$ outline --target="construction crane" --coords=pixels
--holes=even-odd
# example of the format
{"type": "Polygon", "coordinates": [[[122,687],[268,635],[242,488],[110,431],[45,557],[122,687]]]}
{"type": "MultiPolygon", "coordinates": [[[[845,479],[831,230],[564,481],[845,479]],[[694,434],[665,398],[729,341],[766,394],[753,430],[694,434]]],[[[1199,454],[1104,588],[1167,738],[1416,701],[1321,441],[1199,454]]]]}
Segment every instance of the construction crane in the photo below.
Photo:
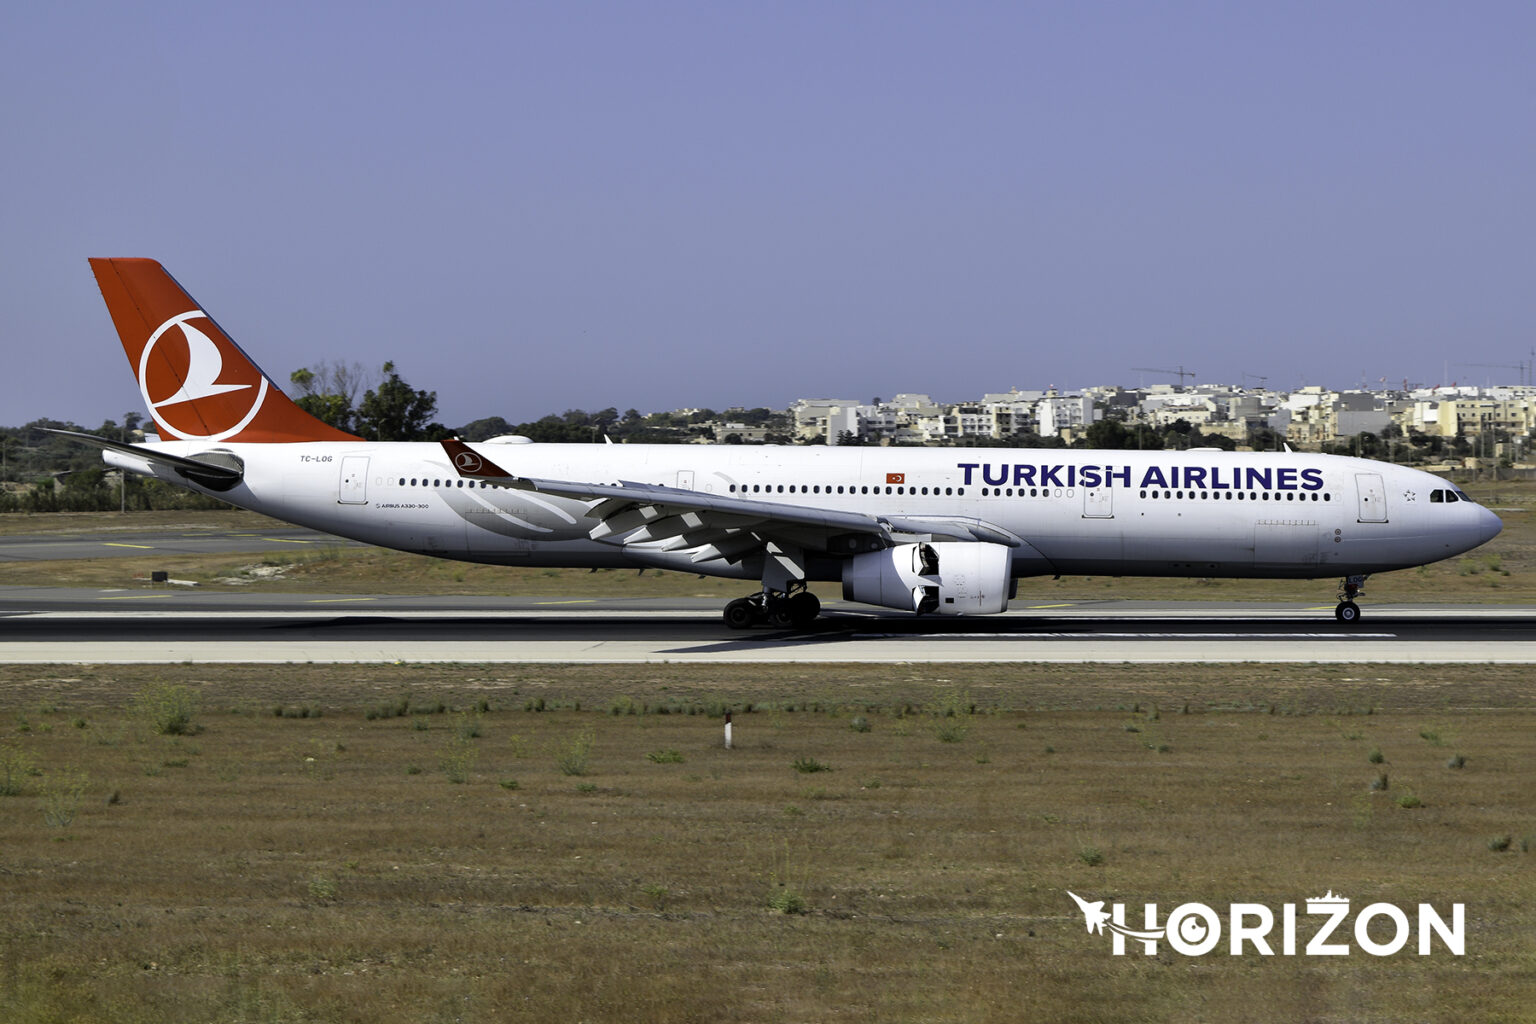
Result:
{"type": "Polygon", "coordinates": [[[1258,381],[1261,390],[1267,387],[1268,375],[1251,374],[1243,371],[1241,375],[1243,386],[1246,387],[1246,382],[1251,379],[1258,381]]]}
{"type": "Polygon", "coordinates": [[[1183,386],[1186,377],[1192,378],[1197,375],[1196,371],[1191,371],[1185,370],[1181,364],[1177,369],[1148,368],[1144,367],[1136,367],[1130,368],[1134,371],[1143,372],[1149,372],[1177,376],[1179,380],[1179,386],[1183,386]]]}
{"type": "Polygon", "coordinates": [[[1473,367],[1507,369],[1516,369],[1519,375],[1519,384],[1524,385],[1530,384],[1531,364],[1528,360],[1515,364],[1494,364],[1474,362],[1466,362],[1457,364],[1464,367],[1473,367]]]}

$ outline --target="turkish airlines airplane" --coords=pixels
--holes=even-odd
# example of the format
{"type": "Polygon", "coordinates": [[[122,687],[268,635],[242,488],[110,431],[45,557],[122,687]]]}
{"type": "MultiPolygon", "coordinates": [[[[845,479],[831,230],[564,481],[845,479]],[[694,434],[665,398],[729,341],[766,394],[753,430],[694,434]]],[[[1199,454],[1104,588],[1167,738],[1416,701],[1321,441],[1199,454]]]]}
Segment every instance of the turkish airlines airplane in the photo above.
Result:
{"type": "Polygon", "coordinates": [[[920,614],[969,615],[1003,612],[1021,577],[1072,575],[1342,579],[1336,618],[1353,624],[1361,613],[1355,600],[1367,575],[1429,563],[1473,549],[1500,533],[1501,520],[1453,485],[1419,470],[1362,459],[1315,454],[1024,449],[539,444],[511,435],[476,444],[370,442],[335,429],[298,408],[158,263],[147,259],[92,259],[91,264],[160,439],[131,445],[88,435],[71,435],[102,447],[108,464],[189,488],[285,521],[380,546],[451,559],[516,566],[668,569],[755,581],[760,589],[724,606],[727,625],[806,626],[820,611],[808,581],[841,581],[845,600],[920,614]]]}

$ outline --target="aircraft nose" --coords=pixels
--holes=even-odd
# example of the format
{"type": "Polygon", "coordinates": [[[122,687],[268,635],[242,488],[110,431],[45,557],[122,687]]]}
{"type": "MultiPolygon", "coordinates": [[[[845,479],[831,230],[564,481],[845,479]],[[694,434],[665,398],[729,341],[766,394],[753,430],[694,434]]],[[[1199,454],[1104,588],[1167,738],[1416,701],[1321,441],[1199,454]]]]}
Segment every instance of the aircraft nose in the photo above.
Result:
{"type": "Polygon", "coordinates": [[[1499,534],[1502,530],[1502,521],[1498,515],[1486,508],[1478,507],[1479,516],[1477,524],[1479,544],[1487,543],[1499,534]]]}

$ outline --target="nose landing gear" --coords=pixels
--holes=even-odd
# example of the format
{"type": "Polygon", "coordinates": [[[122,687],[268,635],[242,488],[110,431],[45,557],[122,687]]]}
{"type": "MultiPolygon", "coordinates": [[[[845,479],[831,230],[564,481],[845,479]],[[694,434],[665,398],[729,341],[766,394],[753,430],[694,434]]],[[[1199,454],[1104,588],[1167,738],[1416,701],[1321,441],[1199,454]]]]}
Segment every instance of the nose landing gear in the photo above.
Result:
{"type": "Polygon", "coordinates": [[[1339,603],[1335,610],[1335,616],[1338,621],[1347,625],[1354,625],[1360,618],[1362,611],[1354,599],[1364,591],[1365,575],[1345,576],[1341,582],[1339,592],[1339,603]]]}

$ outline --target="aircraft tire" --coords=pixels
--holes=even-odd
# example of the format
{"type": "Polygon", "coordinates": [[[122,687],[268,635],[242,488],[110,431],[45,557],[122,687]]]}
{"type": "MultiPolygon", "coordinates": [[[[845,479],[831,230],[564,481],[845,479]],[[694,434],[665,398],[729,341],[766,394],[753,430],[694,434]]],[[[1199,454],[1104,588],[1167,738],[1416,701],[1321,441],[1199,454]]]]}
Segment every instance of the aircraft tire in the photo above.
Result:
{"type": "Polygon", "coordinates": [[[801,592],[788,600],[788,614],[790,624],[797,628],[803,628],[811,624],[820,613],[820,601],[815,595],[808,592],[801,592]]]}
{"type": "Polygon", "coordinates": [[[1339,603],[1335,610],[1336,619],[1340,622],[1349,625],[1355,624],[1361,616],[1361,611],[1358,605],[1353,601],[1347,600],[1339,603]]]}
{"type": "Polygon", "coordinates": [[[723,614],[724,623],[730,628],[739,630],[750,628],[756,620],[757,616],[756,610],[749,599],[743,598],[729,602],[725,607],[723,614]]]}

